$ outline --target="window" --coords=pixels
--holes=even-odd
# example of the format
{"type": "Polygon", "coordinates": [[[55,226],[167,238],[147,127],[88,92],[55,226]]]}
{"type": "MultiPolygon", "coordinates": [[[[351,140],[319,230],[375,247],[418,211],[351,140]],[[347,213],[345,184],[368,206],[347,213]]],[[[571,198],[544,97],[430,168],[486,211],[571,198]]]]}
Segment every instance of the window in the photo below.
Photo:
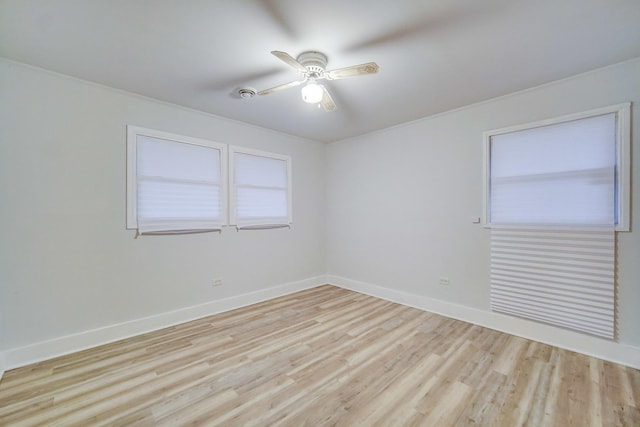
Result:
{"type": "Polygon", "coordinates": [[[491,228],[491,243],[490,270],[491,280],[490,301],[492,310],[610,339],[615,338],[615,230],[629,230],[629,172],[630,104],[623,104],[539,123],[485,133],[485,221],[491,228]]]}
{"type": "Polygon", "coordinates": [[[629,230],[629,137],[630,103],[614,106],[544,122],[485,133],[485,220],[487,224],[600,225],[612,224],[619,230],[629,230]]]}
{"type": "Polygon", "coordinates": [[[230,146],[230,222],[240,228],[265,228],[283,226],[288,226],[292,221],[291,194],[291,157],[230,146]]]}
{"type": "Polygon", "coordinates": [[[136,229],[141,233],[181,232],[219,230],[226,221],[226,145],[132,126],[127,126],[127,228],[136,229]]]}

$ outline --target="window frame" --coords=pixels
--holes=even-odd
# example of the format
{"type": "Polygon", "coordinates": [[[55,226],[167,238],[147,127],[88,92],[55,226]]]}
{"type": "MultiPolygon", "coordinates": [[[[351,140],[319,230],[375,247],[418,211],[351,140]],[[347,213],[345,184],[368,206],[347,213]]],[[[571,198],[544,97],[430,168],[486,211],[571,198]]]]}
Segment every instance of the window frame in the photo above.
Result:
{"type": "Polygon", "coordinates": [[[493,136],[547,126],[609,114],[616,114],[616,184],[616,199],[617,221],[615,225],[615,231],[630,231],[630,167],[631,103],[627,102],[562,116],[534,122],[507,127],[484,132],[483,137],[483,226],[490,229],[492,225],[490,218],[490,188],[491,170],[490,166],[491,140],[493,136]]]}
{"type": "Polygon", "coordinates": [[[251,229],[272,228],[289,227],[293,222],[293,206],[292,171],[292,160],[291,156],[232,145],[228,146],[228,167],[229,205],[229,226],[235,226],[239,229],[251,229]],[[246,226],[238,225],[238,219],[236,214],[237,200],[237,194],[235,180],[235,154],[237,153],[262,157],[285,161],[286,165],[287,181],[287,220],[286,224],[264,222],[246,226]]]}
{"type": "MultiPolygon", "coordinates": [[[[138,229],[137,208],[137,140],[138,136],[144,136],[182,144],[189,144],[218,150],[220,157],[220,210],[221,214],[220,221],[221,226],[226,226],[228,223],[228,199],[227,144],[218,143],[213,141],[181,135],[171,133],[132,125],[127,125],[127,159],[126,190],[127,195],[126,200],[126,229],[138,229]]],[[[181,233],[179,231],[171,233],[181,233]]]]}

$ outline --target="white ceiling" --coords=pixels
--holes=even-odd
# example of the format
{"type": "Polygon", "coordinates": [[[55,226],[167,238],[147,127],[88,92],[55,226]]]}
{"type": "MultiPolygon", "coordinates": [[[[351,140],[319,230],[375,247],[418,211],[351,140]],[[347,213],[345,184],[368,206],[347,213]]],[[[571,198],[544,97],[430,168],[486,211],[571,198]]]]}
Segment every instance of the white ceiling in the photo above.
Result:
{"type": "Polygon", "coordinates": [[[331,142],[442,112],[640,56],[640,0],[416,0],[374,1],[324,0],[252,0],[0,0],[0,56],[232,119],[320,141],[331,142]],[[300,87],[247,100],[239,99],[235,90],[248,85],[260,90],[297,79],[295,71],[269,53],[273,50],[283,50],[295,57],[304,50],[320,50],[329,57],[329,70],[375,60],[381,68],[377,74],[325,82],[339,108],[331,114],[301,101],[300,87]]]}

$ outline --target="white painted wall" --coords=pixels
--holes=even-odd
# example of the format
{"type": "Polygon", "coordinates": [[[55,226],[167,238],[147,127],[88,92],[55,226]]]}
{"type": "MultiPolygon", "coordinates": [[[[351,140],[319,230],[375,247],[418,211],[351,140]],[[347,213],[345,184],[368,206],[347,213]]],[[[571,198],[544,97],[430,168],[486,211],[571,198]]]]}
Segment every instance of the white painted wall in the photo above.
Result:
{"type": "MultiPolygon", "coordinates": [[[[147,324],[157,328],[164,321],[156,316],[191,307],[219,301],[250,302],[235,297],[253,294],[258,299],[274,294],[265,291],[285,284],[284,290],[295,290],[297,286],[310,286],[325,270],[324,229],[325,145],[208,115],[0,59],[0,189],[2,207],[0,211],[0,302],[0,354],[7,349],[7,369],[23,362],[13,350],[53,340],[48,349],[22,352],[28,360],[70,350],[55,340],[119,324],[112,332],[94,336],[108,338],[140,330],[126,322],[149,317],[158,320],[147,324]],[[293,156],[293,229],[237,231],[229,228],[217,233],[170,236],[146,236],[135,239],[135,231],[125,229],[126,124],[130,124],[293,156]],[[214,277],[224,279],[223,287],[211,287],[214,277]]],[[[86,337],[67,342],[73,346],[95,344],[86,337]]],[[[201,309],[183,313],[188,317],[201,309]]]]}
{"type": "MultiPolygon", "coordinates": [[[[327,271],[332,282],[371,293],[409,302],[428,299],[422,306],[441,309],[456,317],[479,320],[484,316],[487,324],[514,323],[521,325],[510,332],[548,341],[533,330],[538,327],[530,322],[511,322],[509,318],[492,316],[489,310],[489,230],[471,222],[471,217],[482,215],[482,186],[483,174],[482,133],[488,130],[525,123],[628,101],[633,101],[632,181],[632,201],[640,201],[640,150],[638,146],[640,131],[640,59],[590,73],[382,131],[330,144],[327,156],[327,271]],[[438,285],[440,275],[450,277],[450,286],[438,285]]],[[[618,286],[617,290],[619,343],[640,348],[640,234],[636,229],[640,221],[640,211],[636,202],[632,214],[632,232],[618,234],[618,286]]],[[[598,346],[603,342],[590,340],[586,351],[598,355],[598,346]]],[[[640,358],[634,362],[640,367],[640,358]]]]}
{"type": "MultiPolygon", "coordinates": [[[[619,344],[496,315],[489,311],[488,231],[469,219],[482,213],[482,131],[632,100],[634,135],[640,135],[640,59],[567,80],[327,146],[318,143],[211,116],[0,59],[0,270],[0,370],[65,352],[323,283],[328,278],[332,283],[496,328],[509,324],[511,332],[614,360],[617,353],[624,353],[621,362],[640,367],[640,285],[640,236],[636,231],[619,234],[618,307],[619,344]],[[294,229],[267,230],[178,236],[148,236],[134,240],[134,231],[125,229],[125,126],[130,124],[291,155],[294,169],[294,229]],[[211,288],[211,280],[222,276],[224,286],[211,288]],[[450,286],[438,285],[440,275],[450,277],[450,286]]],[[[640,200],[640,151],[633,148],[633,200],[640,200]]],[[[632,217],[632,228],[640,219],[636,208],[632,217]]]]}

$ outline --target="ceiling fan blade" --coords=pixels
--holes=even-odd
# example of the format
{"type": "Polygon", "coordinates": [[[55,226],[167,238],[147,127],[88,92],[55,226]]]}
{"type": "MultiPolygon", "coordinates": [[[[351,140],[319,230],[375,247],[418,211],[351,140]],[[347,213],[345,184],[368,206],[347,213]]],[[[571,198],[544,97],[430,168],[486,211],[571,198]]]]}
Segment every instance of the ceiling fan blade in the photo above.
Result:
{"type": "Polygon", "coordinates": [[[346,67],[334,70],[328,71],[325,73],[325,77],[329,80],[333,80],[368,74],[373,74],[378,72],[379,66],[374,62],[370,62],[368,63],[346,67]]]}
{"type": "Polygon", "coordinates": [[[307,73],[308,71],[306,67],[305,67],[287,53],[280,51],[271,51],[272,54],[277,57],[284,62],[291,66],[297,70],[302,73],[307,73]]]}
{"type": "Polygon", "coordinates": [[[284,32],[290,39],[298,39],[300,36],[297,30],[291,24],[286,12],[288,9],[278,0],[261,0],[263,1],[257,2],[270,17],[284,32]]]}
{"type": "Polygon", "coordinates": [[[336,110],[336,105],[325,86],[321,84],[321,86],[323,90],[323,97],[321,101],[320,100],[320,104],[326,112],[332,112],[336,110]]]}
{"type": "Polygon", "coordinates": [[[380,46],[389,46],[406,42],[419,41],[428,36],[432,37],[439,32],[457,31],[466,26],[481,22],[488,17],[492,17],[509,7],[508,2],[466,2],[463,7],[453,5],[437,10],[431,10],[431,2],[423,2],[424,9],[415,13],[412,22],[405,22],[402,26],[360,41],[345,48],[345,52],[353,52],[358,50],[374,48],[380,46]]]}
{"type": "Polygon", "coordinates": [[[295,81],[288,83],[280,85],[267,89],[257,92],[258,95],[266,95],[279,91],[292,87],[297,86],[304,82],[304,80],[300,80],[302,81],[295,81]]]}

